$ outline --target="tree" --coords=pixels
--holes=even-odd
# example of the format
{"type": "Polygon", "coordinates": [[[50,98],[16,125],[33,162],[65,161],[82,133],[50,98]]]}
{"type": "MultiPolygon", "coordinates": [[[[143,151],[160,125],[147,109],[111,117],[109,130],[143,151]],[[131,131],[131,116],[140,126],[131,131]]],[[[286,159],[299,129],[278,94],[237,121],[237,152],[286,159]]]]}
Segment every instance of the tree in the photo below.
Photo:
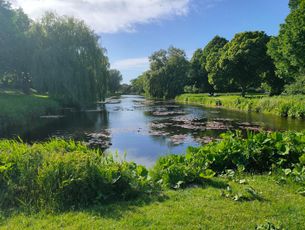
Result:
{"type": "Polygon", "coordinates": [[[305,94],[305,75],[301,75],[297,77],[294,83],[291,84],[286,86],[285,89],[286,93],[290,94],[291,95],[301,94],[305,94]]]}
{"type": "Polygon", "coordinates": [[[199,92],[207,92],[210,90],[210,86],[208,82],[207,71],[206,73],[205,67],[203,62],[202,64],[202,51],[201,49],[197,49],[194,53],[192,58],[190,62],[190,69],[189,71],[187,84],[188,84],[187,88],[192,90],[190,91],[193,91],[193,89],[198,89],[199,92]]]}
{"type": "Polygon", "coordinates": [[[150,65],[150,69],[141,75],[138,79],[133,81],[133,85],[139,83],[144,86],[144,90],[146,95],[150,97],[159,98],[164,98],[168,99],[173,98],[177,95],[183,93],[184,88],[187,83],[187,79],[189,68],[189,63],[183,50],[171,47],[167,50],[160,50],[154,53],[149,57],[150,65]]]}
{"type": "Polygon", "coordinates": [[[223,48],[228,42],[226,39],[218,36],[215,36],[207,45],[204,49],[203,51],[202,58],[202,62],[205,63],[204,67],[207,73],[208,77],[208,82],[210,86],[210,93],[212,93],[216,90],[217,91],[224,91],[226,90],[228,85],[229,85],[229,79],[223,74],[221,69],[219,65],[219,60],[222,53],[223,48]]]}
{"type": "Polygon", "coordinates": [[[146,78],[145,74],[143,74],[138,77],[138,78],[131,80],[132,87],[134,92],[138,94],[143,94],[145,91],[144,90],[146,78]]]}
{"type": "Polygon", "coordinates": [[[70,17],[60,17],[54,14],[49,13],[39,22],[34,23],[31,29],[31,38],[35,45],[35,51],[33,55],[33,59],[31,71],[33,76],[33,83],[36,89],[42,92],[47,92],[52,97],[59,100],[64,104],[71,105],[80,106],[95,102],[104,98],[105,94],[108,66],[108,60],[103,49],[98,45],[98,36],[81,21],[70,17]]]}
{"type": "Polygon", "coordinates": [[[27,15],[20,9],[13,10],[10,5],[7,1],[0,0],[0,51],[0,82],[5,85],[23,90],[26,93],[28,93],[30,88],[31,79],[29,72],[29,65],[30,67],[29,57],[31,52],[27,35],[31,22],[27,15]]]}
{"type": "Polygon", "coordinates": [[[294,10],[298,8],[301,2],[301,0],[289,0],[289,6],[291,10],[294,10]]]}
{"type": "Polygon", "coordinates": [[[256,31],[258,32],[248,32],[240,33],[236,34],[234,38],[225,46],[222,54],[219,61],[220,66],[223,72],[239,86],[242,92],[242,96],[246,96],[245,95],[247,91],[250,87],[256,87],[260,86],[263,80],[263,75],[274,74],[274,67],[271,59],[267,54],[267,49],[266,45],[269,41],[270,37],[263,32],[256,31]]]}
{"type": "MultiPolygon", "coordinates": [[[[301,0],[298,7],[293,10],[288,16],[285,21],[285,23],[280,26],[280,31],[278,37],[273,37],[268,45],[268,52],[274,61],[276,67],[276,71],[277,75],[284,80],[287,85],[295,81],[298,76],[305,74],[305,33],[305,1],[301,0]]],[[[291,4],[297,1],[291,1],[290,4],[291,4]]]]}
{"type": "Polygon", "coordinates": [[[121,82],[123,80],[122,75],[119,70],[114,69],[110,69],[112,70],[109,70],[108,83],[108,90],[110,94],[113,94],[120,90],[121,82]]]}

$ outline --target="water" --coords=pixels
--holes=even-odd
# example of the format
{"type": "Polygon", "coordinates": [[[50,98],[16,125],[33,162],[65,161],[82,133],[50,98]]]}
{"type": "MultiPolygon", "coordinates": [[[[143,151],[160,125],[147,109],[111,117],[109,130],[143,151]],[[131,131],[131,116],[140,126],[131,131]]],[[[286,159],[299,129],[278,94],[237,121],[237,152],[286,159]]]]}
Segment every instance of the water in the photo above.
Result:
{"type": "Polygon", "coordinates": [[[100,106],[96,109],[79,112],[68,111],[64,112],[64,117],[56,118],[40,118],[23,127],[13,128],[0,132],[0,138],[13,138],[18,136],[27,142],[42,141],[54,137],[72,138],[78,140],[84,141],[94,147],[98,147],[113,152],[117,151],[121,156],[126,153],[126,159],[148,166],[153,165],[157,158],[165,154],[174,153],[178,154],[184,152],[188,146],[196,146],[204,144],[218,137],[220,133],[230,130],[240,129],[244,130],[248,129],[256,131],[260,129],[271,130],[305,130],[305,121],[299,120],[287,119],[272,115],[240,112],[233,111],[217,108],[214,109],[188,105],[180,105],[173,102],[148,101],[139,96],[121,96],[119,104],[109,104],[100,106]]]}

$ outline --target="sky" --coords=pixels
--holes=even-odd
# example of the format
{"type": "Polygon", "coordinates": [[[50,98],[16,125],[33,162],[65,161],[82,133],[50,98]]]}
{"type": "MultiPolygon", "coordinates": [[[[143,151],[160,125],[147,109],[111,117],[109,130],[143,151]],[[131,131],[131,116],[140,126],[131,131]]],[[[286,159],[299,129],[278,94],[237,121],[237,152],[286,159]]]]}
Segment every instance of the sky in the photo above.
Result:
{"type": "Polygon", "coordinates": [[[100,36],[100,45],[107,49],[107,55],[111,64],[111,68],[115,68],[121,71],[124,83],[128,83],[149,68],[148,57],[155,51],[167,48],[172,45],[178,48],[184,49],[189,59],[197,48],[203,48],[214,36],[219,35],[231,40],[237,32],[261,30],[270,35],[278,35],[279,25],[284,22],[285,18],[289,14],[288,0],[10,0],[15,7],[22,7],[27,14],[33,19],[38,19],[47,11],[54,11],[60,15],[74,16],[83,20],[100,36]]]}

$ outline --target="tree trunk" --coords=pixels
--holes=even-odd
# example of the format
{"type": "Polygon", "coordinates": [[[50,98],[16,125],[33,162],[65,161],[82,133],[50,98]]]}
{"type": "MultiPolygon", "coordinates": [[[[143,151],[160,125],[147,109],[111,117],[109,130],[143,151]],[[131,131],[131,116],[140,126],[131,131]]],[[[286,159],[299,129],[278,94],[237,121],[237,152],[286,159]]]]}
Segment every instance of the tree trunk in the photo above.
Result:
{"type": "Polygon", "coordinates": [[[242,87],[242,89],[241,96],[244,97],[246,96],[246,91],[245,87],[242,87]]]}

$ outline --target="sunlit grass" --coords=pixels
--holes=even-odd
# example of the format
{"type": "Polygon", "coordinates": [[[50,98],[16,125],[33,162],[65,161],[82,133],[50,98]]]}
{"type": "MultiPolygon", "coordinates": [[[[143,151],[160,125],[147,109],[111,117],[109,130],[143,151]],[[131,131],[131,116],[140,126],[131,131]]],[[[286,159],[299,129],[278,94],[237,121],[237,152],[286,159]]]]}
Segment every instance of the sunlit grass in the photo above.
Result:
{"type": "Polygon", "coordinates": [[[240,96],[233,94],[221,94],[215,97],[211,97],[206,94],[184,94],[176,97],[176,101],[184,103],[196,104],[201,105],[212,107],[221,107],[225,108],[245,111],[249,111],[261,113],[269,113],[286,117],[305,119],[305,96],[300,95],[292,96],[279,96],[269,97],[265,95],[249,95],[244,98],[240,96]]]}
{"type": "Polygon", "coordinates": [[[271,176],[247,176],[245,177],[249,184],[244,186],[232,181],[224,181],[233,188],[235,193],[242,192],[245,187],[250,186],[256,190],[263,199],[251,201],[235,201],[231,198],[227,198],[221,195],[221,191],[226,188],[220,188],[209,186],[205,188],[193,188],[182,190],[165,192],[166,198],[162,199],[157,199],[149,201],[139,200],[131,202],[119,202],[114,204],[96,207],[79,211],[70,211],[62,213],[48,213],[42,212],[35,214],[16,213],[6,218],[4,214],[1,219],[2,229],[255,229],[256,225],[260,225],[270,222],[276,226],[281,226],[287,229],[301,229],[305,224],[305,198],[295,192],[293,185],[279,185],[271,176]]]}
{"type": "Polygon", "coordinates": [[[27,124],[29,122],[34,118],[50,113],[54,113],[56,111],[60,108],[59,104],[55,101],[50,99],[46,96],[42,95],[24,95],[15,91],[10,91],[12,92],[0,93],[0,128],[5,128],[13,125],[16,126],[27,124]]]}

